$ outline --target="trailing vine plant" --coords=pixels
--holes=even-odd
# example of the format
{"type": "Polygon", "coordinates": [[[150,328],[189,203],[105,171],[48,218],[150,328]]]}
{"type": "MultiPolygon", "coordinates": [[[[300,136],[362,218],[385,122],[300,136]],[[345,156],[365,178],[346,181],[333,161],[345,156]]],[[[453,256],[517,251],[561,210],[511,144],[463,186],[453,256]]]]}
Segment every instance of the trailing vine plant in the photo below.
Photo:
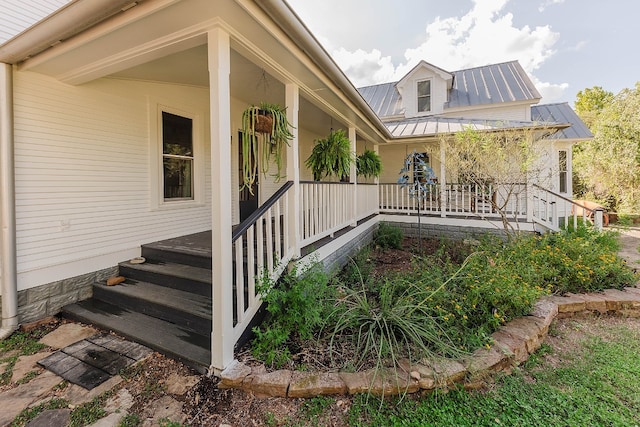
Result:
{"type": "Polygon", "coordinates": [[[277,104],[262,102],[258,106],[252,105],[245,110],[242,115],[242,152],[243,156],[242,173],[242,183],[241,190],[248,188],[252,194],[252,188],[257,176],[258,170],[257,161],[251,161],[259,158],[259,145],[262,141],[263,147],[262,151],[261,168],[262,173],[266,175],[269,170],[269,166],[273,158],[277,168],[275,178],[277,183],[282,177],[282,164],[284,148],[294,136],[290,130],[293,126],[289,123],[286,114],[286,109],[277,104]]]}

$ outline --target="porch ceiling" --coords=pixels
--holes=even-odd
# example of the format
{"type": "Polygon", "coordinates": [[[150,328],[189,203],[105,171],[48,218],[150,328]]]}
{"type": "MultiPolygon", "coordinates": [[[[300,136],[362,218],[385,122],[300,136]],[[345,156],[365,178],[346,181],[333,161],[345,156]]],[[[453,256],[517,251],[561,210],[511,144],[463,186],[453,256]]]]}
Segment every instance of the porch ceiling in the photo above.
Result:
{"type": "Polygon", "coordinates": [[[231,90],[234,97],[249,102],[258,102],[266,98],[282,102],[284,98],[284,83],[294,83],[299,86],[302,99],[300,120],[325,131],[330,127],[325,125],[323,116],[329,114],[337,122],[355,126],[362,137],[375,142],[386,142],[386,129],[368,119],[328,75],[320,70],[314,60],[310,58],[252,0],[185,0],[177,2],[168,0],[148,0],[122,14],[101,23],[23,62],[19,68],[49,75],[69,84],[80,84],[106,76],[168,82],[207,87],[208,83],[206,32],[217,25],[230,33],[232,43],[231,90]],[[274,84],[267,88],[267,93],[256,99],[256,87],[260,82],[263,71],[274,78],[274,84]],[[303,115],[326,111],[320,118],[303,115]]]}

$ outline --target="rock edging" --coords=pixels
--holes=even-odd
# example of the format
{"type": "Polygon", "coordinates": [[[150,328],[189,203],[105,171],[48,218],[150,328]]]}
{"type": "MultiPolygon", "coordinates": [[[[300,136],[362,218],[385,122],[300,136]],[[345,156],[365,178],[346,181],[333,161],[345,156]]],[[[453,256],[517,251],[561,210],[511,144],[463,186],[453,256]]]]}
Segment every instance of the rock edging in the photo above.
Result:
{"type": "Polygon", "coordinates": [[[494,345],[489,348],[480,348],[462,360],[444,359],[435,360],[422,364],[412,364],[406,359],[399,362],[400,369],[367,370],[362,372],[307,372],[284,370],[268,372],[264,366],[250,367],[236,360],[220,374],[219,388],[236,388],[251,392],[259,397],[278,397],[305,398],[323,395],[337,395],[363,393],[371,393],[375,395],[393,395],[444,388],[456,384],[463,384],[465,388],[478,388],[485,378],[497,372],[508,371],[527,360],[529,356],[540,347],[554,319],[570,317],[580,313],[617,314],[630,317],[640,317],[640,287],[629,287],[622,291],[611,289],[599,293],[579,294],[569,294],[563,297],[555,296],[544,297],[537,302],[529,315],[511,321],[492,334],[494,345]]]}

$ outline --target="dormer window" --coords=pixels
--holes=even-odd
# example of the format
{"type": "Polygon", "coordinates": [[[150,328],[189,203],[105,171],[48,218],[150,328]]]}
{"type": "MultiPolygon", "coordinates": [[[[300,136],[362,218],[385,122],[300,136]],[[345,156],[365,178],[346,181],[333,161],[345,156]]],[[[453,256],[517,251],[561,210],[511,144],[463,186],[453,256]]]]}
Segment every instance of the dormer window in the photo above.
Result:
{"type": "Polygon", "coordinates": [[[426,80],[417,82],[417,91],[418,113],[427,112],[431,112],[431,80],[426,80]]]}

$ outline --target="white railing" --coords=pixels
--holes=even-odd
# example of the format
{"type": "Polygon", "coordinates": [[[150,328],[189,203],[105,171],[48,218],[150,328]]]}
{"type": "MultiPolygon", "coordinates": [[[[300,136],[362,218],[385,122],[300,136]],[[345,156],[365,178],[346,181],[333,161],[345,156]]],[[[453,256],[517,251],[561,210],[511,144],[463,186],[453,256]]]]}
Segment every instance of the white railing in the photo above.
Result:
{"type": "Polygon", "coordinates": [[[301,238],[300,247],[306,246],[325,237],[330,236],[337,231],[356,222],[354,211],[355,185],[348,183],[318,182],[310,182],[306,181],[300,183],[300,194],[301,198],[300,205],[300,226],[301,238]]]}
{"type": "Polygon", "coordinates": [[[238,340],[249,324],[260,307],[262,301],[256,291],[256,284],[263,274],[269,274],[274,281],[279,277],[294,253],[295,243],[289,233],[288,222],[294,218],[289,218],[289,206],[294,200],[290,200],[294,193],[290,189],[293,182],[288,182],[257,211],[235,229],[233,233],[233,259],[234,263],[233,280],[233,315],[234,343],[238,340]]]}
{"type": "Polygon", "coordinates": [[[526,219],[527,209],[526,184],[481,185],[449,183],[444,185],[436,184],[426,185],[426,191],[415,192],[409,187],[403,187],[396,183],[391,184],[379,184],[380,210],[387,213],[397,213],[435,215],[444,217],[449,216],[476,216],[482,218],[500,218],[500,212],[515,220],[526,219]]]}
{"type": "Polygon", "coordinates": [[[375,184],[359,184],[356,187],[356,220],[358,221],[369,216],[377,213],[379,208],[379,195],[378,186],[375,184]]]}
{"type": "Polygon", "coordinates": [[[563,196],[546,189],[536,184],[531,184],[531,195],[530,199],[532,204],[531,215],[533,221],[553,231],[558,231],[562,228],[571,225],[576,229],[579,217],[583,223],[593,223],[596,229],[601,230],[603,225],[603,211],[599,209],[590,209],[581,204],[563,196]]]}

